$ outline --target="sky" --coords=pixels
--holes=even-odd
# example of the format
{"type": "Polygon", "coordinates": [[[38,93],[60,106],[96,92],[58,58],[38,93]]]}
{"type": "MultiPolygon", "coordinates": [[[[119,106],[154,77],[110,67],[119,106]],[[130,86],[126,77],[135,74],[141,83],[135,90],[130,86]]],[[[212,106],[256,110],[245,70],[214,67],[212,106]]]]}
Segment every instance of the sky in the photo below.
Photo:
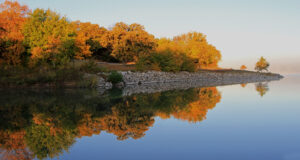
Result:
{"type": "Polygon", "coordinates": [[[137,23],[144,25],[147,31],[157,37],[171,37],[192,31],[204,33],[207,37],[208,41],[219,49],[222,54],[222,58],[221,67],[234,68],[239,68],[242,64],[246,64],[251,70],[260,56],[264,56],[271,63],[271,70],[282,72],[300,72],[300,0],[197,0],[18,0],[23,4],[28,5],[30,9],[41,8],[49,8],[60,13],[62,16],[66,16],[71,20],[79,20],[85,22],[90,22],[99,24],[100,26],[109,27],[113,26],[116,22],[137,23]]]}

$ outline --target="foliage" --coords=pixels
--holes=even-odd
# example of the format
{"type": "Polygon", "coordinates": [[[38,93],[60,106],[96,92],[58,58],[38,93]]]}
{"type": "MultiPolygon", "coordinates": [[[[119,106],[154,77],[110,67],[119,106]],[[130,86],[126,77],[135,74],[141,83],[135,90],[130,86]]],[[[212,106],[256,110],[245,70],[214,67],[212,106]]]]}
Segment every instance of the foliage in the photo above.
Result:
{"type": "Polygon", "coordinates": [[[264,70],[268,71],[268,67],[270,66],[269,61],[268,63],[264,57],[261,57],[258,62],[257,62],[255,66],[255,70],[259,71],[263,71],[264,70]]]}
{"type": "Polygon", "coordinates": [[[136,65],[137,70],[153,70],[171,72],[183,71],[187,71],[191,72],[195,71],[196,66],[193,62],[193,59],[192,59],[188,57],[184,54],[175,54],[170,50],[163,50],[165,51],[151,53],[149,56],[145,56],[140,58],[136,65]]]}
{"type": "Polygon", "coordinates": [[[76,46],[79,47],[80,51],[81,51],[79,55],[78,53],[76,56],[77,59],[82,59],[88,57],[89,57],[93,54],[95,57],[96,55],[97,54],[101,54],[102,52],[102,50],[100,49],[104,48],[100,45],[101,39],[107,30],[105,28],[101,27],[98,26],[100,25],[88,23],[90,22],[85,23],[78,21],[72,22],[72,24],[74,26],[76,33],[76,46]]]}
{"type": "Polygon", "coordinates": [[[92,61],[81,62],[77,61],[79,62],[74,62],[68,63],[62,66],[56,67],[49,65],[45,64],[29,68],[20,66],[14,67],[7,65],[2,65],[0,68],[0,87],[8,87],[27,86],[31,86],[38,85],[52,87],[68,87],[66,86],[75,87],[83,87],[85,88],[96,87],[97,81],[97,76],[93,75],[94,74],[104,70],[92,61]],[[89,76],[84,76],[88,73],[92,74],[89,76]]]}
{"type": "Polygon", "coordinates": [[[121,74],[116,71],[112,71],[108,76],[107,80],[112,83],[115,84],[123,81],[123,77],[122,74],[121,74]]]}
{"type": "Polygon", "coordinates": [[[24,37],[21,31],[24,24],[26,20],[26,17],[30,11],[27,6],[23,5],[23,6],[19,4],[19,3],[15,1],[15,2],[7,0],[5,0],[5,2],[0,4],[0,29],[1,27],[0,34],[0,39],[9,40],[23,40],[24,37]]]}
{"type": "Polygon", "coordinates": [[[48,157],[53,158],[64,152],[62,151],[68,151],[69,146],[70,146],[75,142],[74,137],[75,139],[75,135],[74,132],[68,130],[54,131],[53,130],[58,128],[51,128],[51,126],[48,126],[47,123],[44,123],[39,125],[40,124],[32,125],[29,129],[28,127],[27,133],[25,137],[27,145],[37,158],[42,159],[46,158],[48,157]]]}
{"type": "Polygon", "coordinates": [[[114,27],[108,33],[107,31],[105,35],[103,38],[102,42],[102,46],[109,48],[112,50],[111,55],[115,58],[121,62],[128,62],[137,61],[140,56],[149,54],[155,47],[155,45],[156,45],[154,36],[146,32],[143,26],[135,23],[130,25],[128,25],[122,22],[118,22],[120,23],[116,23],[114,27]]]}
{"type": "Polygon", "coordinates": [[[261,97],[263,97],[269,90],[268,84],[266,83],[258,83],[256,84],[255,85],[257,93],[258,92],[261,97]]]}
{"type": "Polygon", "coordinates": [[[100,67],[95,60],[89,59],[90,60],[82,61],[78,61],[75,63],[79,64],[79,70],[85,73],[89,73],[94,74],[101,72],[105,72],[107,71],[104,67],[100,67]]]}
{"type": "Polygon", "coordinates": [[[83,51],[76,45],[75,36],[75,31],[69,21],[67,21],[66,17],[62,17],[58,14],[48,9],[48,10],[39,9],[35,9],[29,16],[27,21],[24,26],[23,31],[25,43],[30,47],[31,57],[33,60],[40,61],[48,63],[55,65],[63,64],[69,61],[72,57],[77,56],[83,51]]]}
{"type": "Polygon", "coordinates": [[[158,41],[158,46],[156,50],[158,51],[171,50],[174,54],[183,53],[187,55],[189,57],[196,60],[197,67],[198,69],[203,68],[205,69],[210,68],[218,68],[218,63],[221,59],[221,55],[219,51],[213,46],[207,42],[206,37],[202,33],[194,32],[188,32],[190,33],[180,35],[173,38],[172,40],[170,39],[163,38],[158,41]]]}
{"type": "Polygon", "coordinates": [[[171,117],[190,122],[198,122],[204,120],[208,111],[213,108],[220,102],[221,96],[216,87],[211,87],[207,88],[203,88],[183,90],[177,90],[147,94],[138,94],[124,97],[114,94],[102,95],[96,90],[73,90],[63,91],[59,90],[51,92],[47,91],[38,92],[32,91],[8,91],[0,95],[0,133],[0,149],[6,153],[15,153],[14,158],[19,160],[23,157],[40,158],[38,159],[51,158],[55,158],[69,149],[71,145],[75,143],[76,138],[87,136],[97,135],[104,131],[115,135],[118,140],[125,140],[129,138],[138,139],[144,136],[149,127],[153,126],[156,117],[167,118],[171,117]]]}
{"type": "MultiPolygon", "coordinates": [[[[89,22],[71,21],[48,8],[47,10],[38,8],[31,12],[26,5],[21,5],[16,1],[5,0],[0,6],[0,61],[1,69],[0,86],[16,86],[21,85],[44,84],[55,86],[66,83],[71,86],[75,82],[69,82],[79,80],[83,81],[85,73],[92,74],[105,70],[91,61],[85,63],[84,60],[92,58],[102,61],[130,63],[132,65],[117,66],[106,64],[115,68],[111,70],[123,69],[126,70],[130,69],[134,71],[134,63],[137,63],[138,70],[156,70],[172,72],[183,71],[193,72],[197,69],[204,68],[217,68],[221,57],[220,52],[213,46],[207,42],[206,36],[201,33],[193,32],[177,36],[172,39],[161,38],[157,39],[146,31],[144,26],[135,23],[131,24],[126,24],[122,22],[116,23],[111,29],[107,29],[98,25],[89,22]],[[71,64],[80,59],[85,64],[79,67],[71,64]]],[[[80,82],[80,86],[90,86],[95,84],[96,79],[93,78],[85,82],[80,82]]]]}
{"type": "Polygon", "coordinates": [[[16,2],[5,0],[5,2],[1,4],[0,5],[0,63],[2,62],[1,61],[7,64],[16,65],[20,64],[22,61],[21,57],[24,57],[25,48],[22,42],[24,38],[24,37],[21,31],[24,24],[26,20],[26,17],[30,11],[29,10],[27,6],[23,6],[16,2]]]}
{"type": "Polygon", "coordinates": [[[248,68],[244,65],[243,64],[240,68],[240,70],[246,70],[248,68]]]}

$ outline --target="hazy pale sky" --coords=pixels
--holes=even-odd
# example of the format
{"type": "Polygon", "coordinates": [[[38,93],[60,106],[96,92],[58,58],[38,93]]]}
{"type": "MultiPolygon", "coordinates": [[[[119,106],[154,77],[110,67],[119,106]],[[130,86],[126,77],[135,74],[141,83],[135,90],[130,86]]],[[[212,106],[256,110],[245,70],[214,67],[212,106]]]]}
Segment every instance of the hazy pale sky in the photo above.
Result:
{"type": "Polygon", "coordinates": [[[138,23],[144,25],[147,31],[153,34],[157,37],[170,37],[191,31],[198,31],[207,35],[208,41],[217,47],[222,53],[223,59],[220,66],[231,67],[236,67],[241,65],[238,63],[249,64],[253,64],[260,56],[264,56],[272,62],[283,60],[287,61],[291,60],[291,63],[300,63],[300,0],[200,0],[19,0],[23,4],[27,4],[31,9],[40,8],[49,8],[56,11],[72,20],[88,21],[99,24],[100,26],[109,27],[115,23],[121,21],[128,23],[138,23]]]}

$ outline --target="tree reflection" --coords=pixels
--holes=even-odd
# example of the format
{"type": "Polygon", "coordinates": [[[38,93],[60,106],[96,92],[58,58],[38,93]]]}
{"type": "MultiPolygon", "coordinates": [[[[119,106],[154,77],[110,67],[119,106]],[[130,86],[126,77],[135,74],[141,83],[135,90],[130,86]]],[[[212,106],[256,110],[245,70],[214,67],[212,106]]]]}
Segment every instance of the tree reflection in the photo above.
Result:
{"type": "Polygon", "coordinates": [[[247,83],[242,83],[241,85],[240,83],[241,87],[245,88],[247,85],[247,83]]]}
{"type": "Polygon", "coordinates": [[[256,90],[259,94],[262,98],[269,90],[268,83],[260,83],[262,82],[255,84],[256,90]]]}
{"type": "Polygon", "coordinates": [[[207,111],[214,108],[221,99],[221,95],[216,87],[169,91],[150,94],[138,94],[130,96],[122,97],[119,91],[105,95],[100,95],[95,91],[78,91],[35,93],[37,92],[15,93],[6,92],[0,96],[0,152],[3,159],[31,159],[36,158],[40,159],[57,157],[67,150],[74,143],[76,138],[87,136],[97,135],[104,131],[116,135],[118,140],[124,140],[129,138],[138,139],[144,136],[146,131],[155,123],[155,117],[166,118],[172,117],[189,122],[199,122],[205,119],[207,111]]]}

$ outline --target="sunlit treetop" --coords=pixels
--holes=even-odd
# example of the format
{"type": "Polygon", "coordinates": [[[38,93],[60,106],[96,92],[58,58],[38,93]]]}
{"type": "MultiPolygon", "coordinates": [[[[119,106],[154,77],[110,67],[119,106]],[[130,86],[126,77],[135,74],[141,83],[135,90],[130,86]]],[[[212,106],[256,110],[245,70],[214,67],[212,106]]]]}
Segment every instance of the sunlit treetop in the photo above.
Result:
{"type": "Polygon", "coordinates": [[[21,5],[17,2],[9,1],[10,0],[5,0],[5,2],[4,3],[0,3],[0,38],[8,40],[8,39],[13,40],[21,40],[23,39],[22,28],[30,11],[26,5],[21,5]]]}

